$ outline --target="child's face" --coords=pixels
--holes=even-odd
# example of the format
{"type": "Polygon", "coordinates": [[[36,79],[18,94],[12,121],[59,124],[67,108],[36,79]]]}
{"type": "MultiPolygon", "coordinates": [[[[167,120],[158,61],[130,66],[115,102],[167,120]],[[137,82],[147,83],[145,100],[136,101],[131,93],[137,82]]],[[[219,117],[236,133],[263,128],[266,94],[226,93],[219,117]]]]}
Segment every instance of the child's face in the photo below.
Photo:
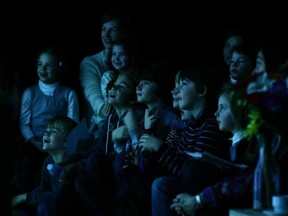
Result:
{"type": "Polygon", "coordinates": [[[233,49],[235,49],[235,47],[239,46],[242,42],[242,40],[240,36],[232,36],[230,37],[226,40],[226,41],[224,45],[223,52],[224,61],[225,61],[227,65],[230,65],[230,62],[233,49]]]}
{"type": "Polygon", "coordinates": [[[48,126],[44,134],[43,139],[43,145],[42,149],[45,151],[50,152],[56,152],[65,149],[65,141],[64,130],[62,126],[58,124],[54,124],[56,125],[49,127],[48,126]]]}
{"type": "Polygon", "coordinates": [[[135,87],[130,79],[127,77],[128,75],[124,74],[120,74],[114,84],[111,89],[108,90],[108,102],[114,106],[115,107],[126,107],[130,105],[133,99],[132,96],[136,92],[135,87]]]}
{"type": "Polygon", "coordinates": [[[244,79],[252,74],[253,70],[251,62],[248,57],[246,55],[235,52],[233,52],[231,60],[230,69],[230,76],[235,80],[239,81],[244,79]]]}
{"type": "Polygon", "coordinates": [[[175,82],[175,88],[171,91],[173,102],[173,107],[177,109],[179,109],[179,86],[180,86],[179,82],[175,82]]]}
{"type": "Polygon", "coordinates": [[[180,84],[178,88],[179,89],[178,98],[179,108],[182,110],[192,110],[195,106],[196,104],[199,100],[199,93],[197,92],[197,88],[195,83],[192,81],[188,79],[182,79],[184,80],[180,80],[180,84]]]}
{"type": "Polygon", "coordinates": [[[220,130],[225,131],[233,131],[235,126],[234,119],[232,114],[230,105],[229,100],[227,97],[228,96],[221,95],[218,100],[218,109],[216,113],[215,114],[219,127],[220,130]]]}
{"type": "Polygon", "coordinates": [[[264,56],[262,51],[259,51],[259,52],[256,59],[256,67],[254,71],[256,73],[266,72],[266,67],[264,59],[264,56]]]}
{"type": "Polygon", "coordinates": [[[120,38],[120,37],[122,33],[122,28],[121,28],[119,20],[115,19],[115,20],[110,21],[103,24],[101,30],[101,36],[102,42],[105,48],[106,49],[112,48],[111,47],[111,45],[113,41],[115,41],[120,38]]]}
{"type": "Polygon", "coordinates": [[[40,55],[37,65],[37,73],[40,80],[45,83],[49,84],[57,82],[59,77],[60,70],[60,66],[57,61],[53,56],[49,54],[44,53],[40,55]]]}
{"type": "Polygon", "coordinates": [[[120,70],[127,69],[129,63],[127,54],[124,49],[123,46],[119,45],[114,45],[112,48],[112,53],[111,60],[112,64],[115,69],[120,70]]]}
{"type": "Polygon", "coordinates": [[[141,80],[139,84],[136,88],[137,101],[148,105],[153,105],[151,104],[156,103],[161,99],[157,96],[158,94],[157,92],[158,88],[158,84],[155,82],[147,80],[141,80]]]}

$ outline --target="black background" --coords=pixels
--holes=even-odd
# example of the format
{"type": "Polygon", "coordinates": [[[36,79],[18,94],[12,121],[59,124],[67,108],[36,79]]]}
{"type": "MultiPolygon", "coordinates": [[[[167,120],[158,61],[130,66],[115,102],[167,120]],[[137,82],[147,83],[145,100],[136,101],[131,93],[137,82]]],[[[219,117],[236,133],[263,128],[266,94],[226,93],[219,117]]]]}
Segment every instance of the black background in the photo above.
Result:
{"type": "Polygon", "coordinates": [[[173,1],[163,3],[159,2],[140,2],[126,3],[122,1],[112,2],[84,2],[68,3],[41,1],[29,5],[10,2],[10,6],[1,7],[2,15],[1,21],[2,33],[5,43],[8,48],[13,64],[18,71],[24,87],[36,82],[37,78],[35,73],[36,57],[40,49],[49,45],[61,46],[68,54],[71,61],[71,75],[72,85],[78,85],[78,67],[82,58],[102,50],[102,46],[100,38],[100,27],[99,20],[103,11],[109,8],[119,7],[128,9],[131,13],[136,31],[140,37],[143,50],[146,56],[169,61],[179,65],[182,60],[201,58],[215,59],[221,61],[223,42],[223,35],[225,31],[238,25],[247,26],[262,34],[273,34],[277,31],[286,32],[286,14],[280,11],[285,8],[280,5],[263,4],[239,2],[188,2],[184,3],[173,1]]]}

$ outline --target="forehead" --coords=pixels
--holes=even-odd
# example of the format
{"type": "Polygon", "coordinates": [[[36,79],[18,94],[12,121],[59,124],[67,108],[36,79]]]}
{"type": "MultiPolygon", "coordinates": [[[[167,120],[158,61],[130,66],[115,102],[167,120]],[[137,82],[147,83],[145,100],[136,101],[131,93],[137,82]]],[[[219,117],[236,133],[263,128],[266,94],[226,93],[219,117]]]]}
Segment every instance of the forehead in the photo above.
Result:
{"type": "Polygon", "coordinates": [[[116,19],[103,23],[102,27],[111,28],[118,27],[116,28],[120,27],[120,21],[117,19],[116,19]]]}
{"type": "Polygon", "coordinates": [[[47,129],[52,130],[56,130],[60,132],[61,133],[63,133],[64,129],[63,124],[62,126],[59,122],[55,122],[55,123],[50,124],[47,129]]]}
{"type": "Polygon", "coordinates": [[[196,82],[187,77],[183,77],[179,79],[179,83],[181,83],[185,81],[186,82],[188,82],[194,85],[196,84],[196,82]]]}
{"type": "Polygon", "coordinates": [[[219,104],[229,104],[230,101],[227,94],[225,93],[224,93],[220,95],[218,101],[219,104]]]}
{"type": "Polygon", "coordinates": [[[240,45],[242,42],[242,38],[239,36],[233,36],[229,37],[226,41],[226,43],[232,44],[235,45],[240,45]]]}
{"type": "Polygon", "coordinates": [[[249,59],[249,56],[245,54],[241,53],[237,52],[239,51],[234,51],[232,54],[232,58],[242,58],[249,59]]]}
{"type": "Polygon", "coordinates": [[[122,51],[126,50],[125,49],[123,45],[120,44],[116,44],[112,46],[112,50],[113,52],[118,51],[116,52],[122,51]]]}
{"type": "Polygon", "coordinates": [[[131,86],[132,84],[132,80],[127,76],[129,75],[127,75],[123,73],[124,74],[119,74],[117,79],[116,79],[115,83],[120,84],[120,83],[122,84],[126,84],[124,85],[131,86]]]}
{"type": "Polygon", "coordinates": [[[56,61],[56,58],[51,54],[46,53],[42,53],[39,57],[39,61],[54,62],[56,61]]]}

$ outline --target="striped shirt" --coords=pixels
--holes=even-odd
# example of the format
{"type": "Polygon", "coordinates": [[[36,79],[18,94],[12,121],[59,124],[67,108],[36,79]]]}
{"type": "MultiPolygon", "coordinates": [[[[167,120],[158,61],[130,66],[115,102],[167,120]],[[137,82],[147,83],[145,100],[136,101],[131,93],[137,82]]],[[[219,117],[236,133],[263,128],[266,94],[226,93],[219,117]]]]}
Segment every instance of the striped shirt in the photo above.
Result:
{"type": "Polygon", "coordinates": [[[199,116],[189,123],[188,127],[181,129],[172,129],[168,135],[164,145],[160,148],[158,153],[160,154],[159,163],[167,169],[173,174],[178,176],[179,175],[186,160],[191,159],[185,152],[207,152],[225,159],[229,159],[229,154],[230,142],[228,138],[226,133],[220,131],[216,120],[213,114],[208,112],[208,110],[204,110],[199,116]]]}

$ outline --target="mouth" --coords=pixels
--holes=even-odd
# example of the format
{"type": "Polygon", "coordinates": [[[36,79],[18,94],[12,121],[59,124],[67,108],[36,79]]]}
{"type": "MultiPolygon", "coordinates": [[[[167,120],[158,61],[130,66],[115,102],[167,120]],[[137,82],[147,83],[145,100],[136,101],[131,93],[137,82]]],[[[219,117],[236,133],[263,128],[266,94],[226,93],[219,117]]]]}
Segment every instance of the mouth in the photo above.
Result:
{"type": "Polygon", "coordinates": [[[181,99],[179,97],[173,97],[173,101],[177,102],[181,99]]]}
{"type": "Polygon", "coordinates": [[[231,70],[230,73],[231,75],[235,75],[239,73],[238,72],[237,70],[231,70]]]}
{"type": "Polygon", "coordinates": [[[43,144],[47,144],[45,145],[50,144],[50,140],[45,138],[43,140],[43,144]]]}
{"type": "Polygon", "coordinates": [[[46,72],[40,72],[39,75],[44,78],[47,78],[48,77],[48,73],[46,72]]]}

